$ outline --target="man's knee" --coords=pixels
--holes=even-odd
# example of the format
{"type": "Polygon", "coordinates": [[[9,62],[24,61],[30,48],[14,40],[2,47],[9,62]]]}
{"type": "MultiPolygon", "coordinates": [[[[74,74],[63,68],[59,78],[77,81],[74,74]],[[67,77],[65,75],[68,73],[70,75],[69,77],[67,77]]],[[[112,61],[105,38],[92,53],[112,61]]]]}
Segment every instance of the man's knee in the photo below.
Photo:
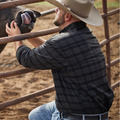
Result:
{"type": "Polygon", "coordinates": [[[52,115],[55,111],[56,107],[55,106],[55,102],[52,102],[45,104],[38,107],[34,109],[29,113],[28,118],[30,120],[50,120],[52,117],[52,115]]]}
{"type": "Polygon", "coordinates": [[[36,117],[35,113],[34,113],[31,111],[28,116],[28,119],[31,120],[37,120],[36,117]]]}

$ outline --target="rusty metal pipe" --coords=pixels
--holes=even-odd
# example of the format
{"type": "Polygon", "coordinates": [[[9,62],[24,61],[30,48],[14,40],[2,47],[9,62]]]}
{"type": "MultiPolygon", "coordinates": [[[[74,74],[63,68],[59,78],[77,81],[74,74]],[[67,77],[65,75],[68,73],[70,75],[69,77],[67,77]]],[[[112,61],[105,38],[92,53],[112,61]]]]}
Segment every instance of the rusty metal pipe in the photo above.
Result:
{"type": "Polygon", "coordinates": [[[0,103],[0,110],[4,109],[6,107],[20,103],[28,100],[38,96],[42,96],[43,95],[54,91],[55,90],[54,86],[50,86],[52,87],[49,87],[45,89],[41,90],[37,92],[32,93],[30,94],[16,99],[10,100],[6,102],[0,103]]]}
{"type": "MultiPolygon", "coordinates": [[[[110,66],[114,66],[116,64],[120,62],[120,57],[116,59],[112,61],[111,60],[110,66]]],[[[109,66],[107,63],[106,65],[107,69],[109,66]]]]}
{"type": "Polygon", "coordinates": [[[55,28],[46,29],[48,30],[43,30],[35,32],[27,33],[14,36],[6,37],[4,37],[0,38],[0,44],[4,44],[10,42],[18,41],[23,40],[30,38],[39,37],[37,36],[42,36],[50,34],[57,32],[61,31],[60,30],[60,28],[58,27],[53,27],[55,28]]]}
{"type": "Polygon", "coordinates": [[[20,5],[28,4],[32,3],[41,2],[44,0],[18,0],[14,1],[9,1],[0,3],[0,9],[12,7],[20,5]]]}
{"type": "Polygon", "coordinates": [[[100,42],[100,47],[102,47],[108,43],[110,40],[110,42],[118,38],[119,38],[120,34],[120,33],[117,34],[110,37],[109,41],[106,39],[100,42]]]}
{"type": "Polygon", "coordinates": [[[110,66],[114,66],[116,64],[120,62],[120,57],[114,60],[110,63],[110,66]]]}
{"type": "Polygon", "coordinates": [[[12,70],[8,71],[0,72],[0,78],[3,78],[17,75],[24,74],[30,72],[32,72],[38,69],[28,68],[20,68],[22,69],[12,70]]]}
{"type": "Polygon", "coordinates": [[[39,13],[41,13],[41,16],[43,16],[53,13],[55,13],[55,8],[53,9],[47,10],[39,13]]]}
{"type": "Polygon", "coordinates": [[[116,9],[111,11],[106,14],[105,13],[101,14],[102,17],[105,18],[103,17],[108,17],[113,15],[119,13],[120,9],[120,8],[118,8],[116,9]]]}
{"type": "Polygon", "coordinates": [[[109,41],[108,42],[106,45],[106,60],[109,67],[107,69],[107,73],[108,83],[111,87],[111,74],[110,61],[110,45],[109,32],[108,20],[107,15],[107,0],[102,0],[103,6],[103,13],[107,16],[103,18],[104,22],[104,27],[105,39],[109,41]]]}
{"type": "Polygon", "coordinates": [[[112,89],[116,89],[115,88],[120,86],[120,79],[119,81],[115,83],[111,86],[112,89]]]}

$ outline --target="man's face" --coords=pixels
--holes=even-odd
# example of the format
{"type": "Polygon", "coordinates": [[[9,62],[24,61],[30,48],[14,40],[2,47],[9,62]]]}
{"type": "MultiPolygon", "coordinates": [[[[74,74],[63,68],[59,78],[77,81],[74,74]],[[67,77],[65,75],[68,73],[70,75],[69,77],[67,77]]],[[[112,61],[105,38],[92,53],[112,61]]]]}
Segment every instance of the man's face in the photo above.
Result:
{"type": "Polygon", "coordinates": [[[56,8],[55,13],[56,11],[56,15],[54,21],[53,21],[56,26],[59,26],[65,22],[64,19],[65,12],[61,9],[60,8],[56,8]]]}

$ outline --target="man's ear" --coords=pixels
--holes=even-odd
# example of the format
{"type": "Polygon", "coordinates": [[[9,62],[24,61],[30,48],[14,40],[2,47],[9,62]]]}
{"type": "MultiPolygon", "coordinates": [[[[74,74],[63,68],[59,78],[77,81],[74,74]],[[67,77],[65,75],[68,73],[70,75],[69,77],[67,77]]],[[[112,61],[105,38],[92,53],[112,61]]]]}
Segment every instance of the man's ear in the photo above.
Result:
{"type": "Polygon", "coordinates": [[[66,22],[70,20],[72,16],[70,15],[72,14],[66,13],[65,16],[65,20],[66,22]]]}

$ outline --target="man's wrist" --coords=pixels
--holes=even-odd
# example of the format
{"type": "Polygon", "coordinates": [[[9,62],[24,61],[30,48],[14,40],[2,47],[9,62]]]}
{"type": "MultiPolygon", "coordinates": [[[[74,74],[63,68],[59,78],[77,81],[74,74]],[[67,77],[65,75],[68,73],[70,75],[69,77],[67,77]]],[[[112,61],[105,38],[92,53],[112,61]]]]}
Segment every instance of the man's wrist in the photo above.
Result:
{"type": "Polygon", "coordinates": [[[16,41],[15,44],[15,48],[16,52],[17,50],[20,46],[24,45],[22,41],[16,41]]]}

